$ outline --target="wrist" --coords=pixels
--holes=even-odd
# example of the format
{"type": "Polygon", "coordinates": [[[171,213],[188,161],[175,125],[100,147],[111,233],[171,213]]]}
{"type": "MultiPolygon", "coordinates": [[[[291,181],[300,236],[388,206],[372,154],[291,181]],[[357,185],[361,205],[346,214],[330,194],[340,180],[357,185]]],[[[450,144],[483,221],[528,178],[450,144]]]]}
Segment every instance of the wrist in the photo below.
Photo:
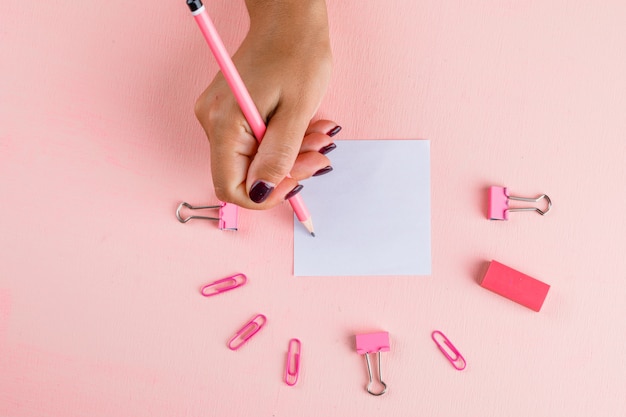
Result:
{"type": "Polygon", "coordinates": [[[299,44],[304,47],[322,43],[329,43],[328,23],[325,0],[246,0],[246,4],[250,18],[250,26],[249,35],[271,40],[275,44],[299,44]]]}

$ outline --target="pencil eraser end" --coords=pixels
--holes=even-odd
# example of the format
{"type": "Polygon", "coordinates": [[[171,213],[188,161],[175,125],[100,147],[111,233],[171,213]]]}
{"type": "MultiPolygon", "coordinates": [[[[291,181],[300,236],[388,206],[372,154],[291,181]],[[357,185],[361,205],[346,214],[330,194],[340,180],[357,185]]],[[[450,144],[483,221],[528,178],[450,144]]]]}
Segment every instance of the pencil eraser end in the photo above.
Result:
{"type": "Polygon", "coordinates": [[[389,332],[375,332],[377,333],[372,333],[356,335],[356,349],[359,354],[382,352],[388,352],[390,349],[389,336],[389,332]]]}
{"type": "Polygon", "coordinates": [[[508,214],[509,202],[507,190],[505,187],[491,186],[489,190],[489,211],[488,216],[490,220],[508,220],[508,214]]]}
{"type": "Polygon", "coordinates": [[[520,304],[533,310],[539,312],[550,288],[550,285],[529,276],[500,263],[496,261],[491,261],[488,269],[480,283],[482,287],[520,304]]]}
{"type": "Polygon", "coordinates": [[[186,3],[189,8],[191,12],[195,12],[200,9],[203,5],[201,0],[187,0],[186,3]]]}

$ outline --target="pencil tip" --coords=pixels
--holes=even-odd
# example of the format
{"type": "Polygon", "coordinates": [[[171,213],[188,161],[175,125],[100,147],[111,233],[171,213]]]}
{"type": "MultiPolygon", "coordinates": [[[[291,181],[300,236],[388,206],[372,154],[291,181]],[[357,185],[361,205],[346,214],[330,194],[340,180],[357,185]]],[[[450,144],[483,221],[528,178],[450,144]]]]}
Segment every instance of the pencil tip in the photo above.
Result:
{"type": "Polygon", "coordinates": [[[301,223],[303,224],[303,225],[306,229],[311,235],[311,236],[315,237],[315,236],[312,219],[310,217],[301,223]]]}

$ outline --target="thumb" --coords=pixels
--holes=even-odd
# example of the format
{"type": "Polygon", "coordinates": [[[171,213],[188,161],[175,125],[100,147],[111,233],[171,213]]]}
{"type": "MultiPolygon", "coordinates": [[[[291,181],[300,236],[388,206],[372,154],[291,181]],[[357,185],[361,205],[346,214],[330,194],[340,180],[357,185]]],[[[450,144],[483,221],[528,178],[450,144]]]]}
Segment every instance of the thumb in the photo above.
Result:
{"type": "MultiPolygon", "coordinates": [[[[309,120],[293,111],[283,111],[279,108],[271,118],[265,134],[249,167],[246,184],[249,197],[256,203],[261,203],[268,199],[271,194],[285,194],[297,185],[297,181],[287,178],[289,173],[292,168],[299,153],[309,120]],[[281,189],[274,193],[275,188],[281,189]]],[[[280,201],[280,197],[276,197],[271,200],[280,201]]]]}

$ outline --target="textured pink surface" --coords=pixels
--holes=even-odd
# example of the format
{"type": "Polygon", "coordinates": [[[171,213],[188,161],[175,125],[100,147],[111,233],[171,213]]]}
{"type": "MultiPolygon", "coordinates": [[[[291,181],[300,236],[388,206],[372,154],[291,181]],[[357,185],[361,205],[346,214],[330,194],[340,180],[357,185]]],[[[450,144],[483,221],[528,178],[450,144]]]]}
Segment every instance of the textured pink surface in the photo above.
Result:
{"type": "MultiPolygon", "coordinates": [[[[622,256],[626,243],[626,116],[626,9],[622,1],[465,1],[329,1],[336,72],[319,114],[342,124],[341,138],[427,138],[431,140],[433,273],[431,277],[292,278],[292,212],[288,205],[268,212],[240,211],[239,232],[221,232],[211,221],[181,225],[173,215],[179,201],[217,203],[210,184],[208,146],[193,115],[194,100],[216,72],[216,66],[185,5],[177,2],[141,3],[110,1],[81,5],[63,0],[27,5],[3,1],[0,10],[0,416],[253,416],[390,415],[467,416],[626,416],[626,257],[622,256]],[[538,314],[488,293],[477,284],[491,258],[516,267],[530,275],[550,277],[550,299],[538,314]],[[486,221],[486,189],[492,184],[506,184],[522,196],[545,191],[555,203],[548,216],[519,215],[506,222],[486,221]],[[382,328],[393,334],[393,350],[385,354],[383,371],[389,392],[378,399],[363,391],[368,378],[362,357],[354,353],[354,335],[382,328]],[[429,336],[438,327],[451,336],[469,363],[464,372],[453,372],[429,336]],[[288,341],[297,336],[307,351],[296,387],[282,383],[288,341]],[[267,315],[269,323],[238,352],[225,347],[233,332],[259,311],[267,315]],[[248,274],[248,285],[217,297],[203,298],[197,290],[204,284],[236,272],[248,274]]],[[[248,25],[242,1],[212,1],[208,7],[228,48],[233,52],[248,25]]]]}

